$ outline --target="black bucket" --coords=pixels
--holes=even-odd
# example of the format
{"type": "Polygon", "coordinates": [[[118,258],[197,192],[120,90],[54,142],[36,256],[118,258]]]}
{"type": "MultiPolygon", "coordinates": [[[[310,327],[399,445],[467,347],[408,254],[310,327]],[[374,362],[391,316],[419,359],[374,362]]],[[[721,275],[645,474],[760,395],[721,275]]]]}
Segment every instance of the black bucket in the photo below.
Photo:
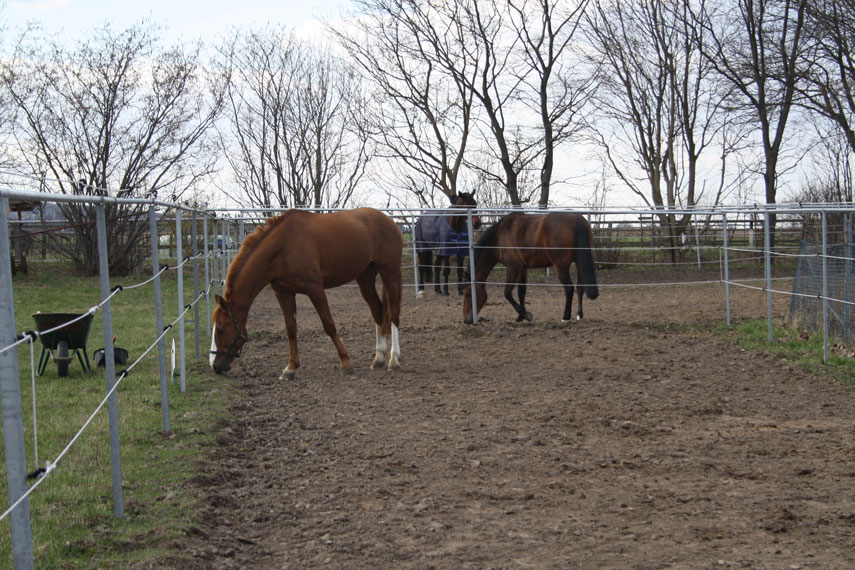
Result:
{"type": "MultiPolygon", "coordinates": [[[[127,363],[128,357],[128,351],[119,347],[113,347],[114,355],[114,361],[116,365],[123,365],[127,363]]],[[[93,355],[97,367],[105,367],[105,353],[103,348],[96,350],[93,355]]]]}

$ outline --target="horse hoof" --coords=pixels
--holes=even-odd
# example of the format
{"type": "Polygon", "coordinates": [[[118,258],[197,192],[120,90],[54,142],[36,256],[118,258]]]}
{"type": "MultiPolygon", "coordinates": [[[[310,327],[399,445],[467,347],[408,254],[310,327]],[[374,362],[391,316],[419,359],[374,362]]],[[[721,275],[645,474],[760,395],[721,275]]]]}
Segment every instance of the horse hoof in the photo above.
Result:
{"type": "Polygon", "coordinates": [[[425,295],[425,294],[423,290],[419,290],[421,291],[418,291],[417,298],[420,299],[424,299],[425,295]]]}
{"type": "Polygon", "coordinates": [[[371,365],[371,368],[376,370],[381,369],[385,367],[384,359],[379,357],[376,357],[373,361],[371,365]]]}
{"type": "Polygon", "coordinates": [[[388,372],[389,371],[396,371],[400,369],[400,364],[397,362],[392,362],[390,361],[387,367],[388,372]]]}
{"type": "Polygon", "coordinates": [[[296,371],[294,370],[283,370],[282,374],[280,375],[279,380],[284,381],[290,381],[294,379],[296,371]]]}
{"type": "Polygon", "coordinates": [[[577,321],[581,321],[582,319],[582,315],[577,315],[576,319],[577,321]]]}
{"type": "Polygon", "coordinates": [[[347,376],[351,376],[354,375],[354,370],[352,366],[344,366],[346,367],[342,367],[342,374],[347,376]]]}

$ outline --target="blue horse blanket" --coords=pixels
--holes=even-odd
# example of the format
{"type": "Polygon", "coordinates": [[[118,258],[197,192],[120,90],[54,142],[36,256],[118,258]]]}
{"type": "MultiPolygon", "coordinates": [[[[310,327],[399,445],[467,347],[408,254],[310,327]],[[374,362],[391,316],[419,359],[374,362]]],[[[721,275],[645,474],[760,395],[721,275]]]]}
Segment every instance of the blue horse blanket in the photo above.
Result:
{"type": "Polygon", "coordinates": [[[469,245],[468,232],[465,228],[460,232],[456,232],[447,221],[447,216],[441,215],[426,215],[419,218],[415,227],[414,239],[417,253],[432,251],[438,256],[450,256],[469,257],[469,245]]]}

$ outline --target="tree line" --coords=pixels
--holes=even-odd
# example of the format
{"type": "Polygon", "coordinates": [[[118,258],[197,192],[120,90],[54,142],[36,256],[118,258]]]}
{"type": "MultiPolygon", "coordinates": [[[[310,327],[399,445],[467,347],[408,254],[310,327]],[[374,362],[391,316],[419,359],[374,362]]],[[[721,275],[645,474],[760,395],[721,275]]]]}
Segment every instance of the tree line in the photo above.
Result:
{"type": "MultiPolygon", "coordinates": [[[[810,165],[798,197],[825,201],[852,200],[851,159],[855,143],[855,64],[855,0],[463,0],[455,3],[412,0],[355,0],[353,16],[329,24],[323,41],[306,40],[283,25],[235,31],[210,43],[165,45],[160,28],[147,20],[123,31],[104,26],[69,44],[35,27],[6,33],[0,91],[0,169],[28,173],[50,191],[87,194],[109,190],[131,197],[153,196],[203,202],[213,187],[237,204],[267,207],[303,206],[345,207],[364,202],[366,187],[381,194],[389,205],[440,206],[459,191],[475,192],[483,204],[549,206],[557,189],[570,187],[581,166],[594,170],[598,181],[584,198],[601,203],[614,188],[624,189],[655,210],[664,233],[674,241],[687,231],[691,217],[664,212],[668,209],[757,199],[751,189],[762,186],[761,201],[777,203],[782,178],[810,165]]],[[[135,219],[142,214],[131,206],[117,206],[112,219],[135,219]]],[[[91,214],[84,208],[67,206],[69,220],[82,220],[91,214]]],[[[134,235],[114,238],[130,250],[134,235]]]]}

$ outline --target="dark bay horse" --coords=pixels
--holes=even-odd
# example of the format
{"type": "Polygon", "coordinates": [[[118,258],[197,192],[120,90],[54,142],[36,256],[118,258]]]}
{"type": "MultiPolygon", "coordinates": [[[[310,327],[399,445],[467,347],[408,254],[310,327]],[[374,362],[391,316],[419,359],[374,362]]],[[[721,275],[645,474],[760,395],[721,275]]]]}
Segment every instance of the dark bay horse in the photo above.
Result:
{"type": "Polygon", "coordinates": [[[400,350],[398,332],[402,290],[401,260],[403,243],[401,231],[388,216],[370,207],[353,210],[322,214],[292,209],[270,220],[246,237],[228,270],[223,297],[216,296],[210,363],[217,374],[229,370],[231,361],[239,355],[247,339],[246,322],[251,304],[265,286],[269,283],[277,298],[285,320],[289,349],[288,363],[279,379],[292,379],[300,365],[297,343],[296,294],[304,294],[309,297],[340,357],[342,370],[347,373],[352,370],[348,354],[338,335],[324,290],[356,280],[376,325],[376,353],[372,368],[384,367],[390,340],[391,346],[387,369],[398,369],[400,350]],[[382,297],[376,292],[375,282],[379,273],[382,284],[382,297]]]}
{"type": "MultiPolygon", "coordinates": [[[[530,215],[522,213],[513,213],[504,217],[483,233],[475,248],[475,274],[477,306],[479,314],[487,299],[485,283],[493,267],[498,263],[505,264],[507,273],[504,295],[518,313],[517,321],[532,320],[532,314],[525,309],[527,273],[528,268],[554,267],[565,290],[565,306],[562,321],[571,320],[572,301],[574,291],[569,269],[574,260],[577,268],[579,305],[577,319],[583,318],[582,299],[583,292],[592,300],[599,296],[592,250],[593,236],[590,225],[582,215],[575,213],[556,213],[530,215]],[[513,285],[518,285],[519,303],[513,298],[513,285]]],[[[473,318],[471,286],[467,286],[464,297],[463,312],[464,322],[471,325],[473,318]]]]}
{"type": "MultiPolygon", "coordinates": [[[[431,280],[431,268],[435,252],[435,259],[433,281],[437,295],[449,295],[448,281],[451,270],[451,258],[455,256],[458,279],[458,293],[463,295],[463,259],[469,256],[468,247],[469,242],[467,216],[461,212],[457,214],[450,212],[446,214],[427,214],[420,217],[415,225],[414,234],[415,247],[418,259],[419,273],[419,296],[423,296],[424,284],[431,280]],[[444,287],[440,279],[441,271],[444,277],[444,287]]],[[[457,209],[478,207],[473,194],[463,192],[451,197],[451,207],[457,209]]],[[[480,216],[473,215],[473,229],[481,228],[480,216]]]]}

